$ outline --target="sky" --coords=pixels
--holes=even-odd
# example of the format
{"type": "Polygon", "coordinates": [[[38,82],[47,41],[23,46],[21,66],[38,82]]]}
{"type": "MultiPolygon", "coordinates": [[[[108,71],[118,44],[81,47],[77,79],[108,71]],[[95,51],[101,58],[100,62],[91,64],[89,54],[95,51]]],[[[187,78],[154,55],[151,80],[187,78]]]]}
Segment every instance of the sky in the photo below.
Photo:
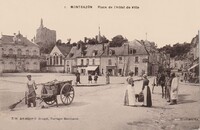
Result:
{"type": "Polygon", "coordinates": [[[18,31],[29,39],[32,39],[36,34],[36,30],[40,25],[41,17],[43,20],[44,26],[57,32],[57,39],[61,39],[64,43],[70,38],[74,43],[87,37],[91,38],[98,34],[98,27],[100,27],[101,35],[105,35],[110,40],[117,35],[121,35],[125,37],[130,41],[135,39],[142,40],[148,40],[156,43],[159,48],[167,44],[172,45],[176,43],[191,42],[192,38],[198,34],[198,30],[200,30],[200,0],[0,0],[0,32],[5,35],[12,35],[18,31]],[[110,9],[101,9],[97,6],[128,6],[130,7],[138,5],[139,9],[118,9],[114,8],[110,9]],[[84,6],[91,5],[92,9],[70,8],[70,6],[75,6],[84,6]]]}

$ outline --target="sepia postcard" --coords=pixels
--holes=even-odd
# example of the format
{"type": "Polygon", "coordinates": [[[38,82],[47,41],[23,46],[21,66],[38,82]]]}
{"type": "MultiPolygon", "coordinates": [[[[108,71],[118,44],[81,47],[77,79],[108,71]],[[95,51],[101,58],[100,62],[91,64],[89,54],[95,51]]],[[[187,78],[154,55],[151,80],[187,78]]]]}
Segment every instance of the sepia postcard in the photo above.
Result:
{"type": "Polygon", "coordinates": [[[94,0],[0,0],[0,78],[0,130],[7,130],[114,130],[200,130],[200,83],[199,70],[200,18],[200,0],[194,0],[94,0]]]}

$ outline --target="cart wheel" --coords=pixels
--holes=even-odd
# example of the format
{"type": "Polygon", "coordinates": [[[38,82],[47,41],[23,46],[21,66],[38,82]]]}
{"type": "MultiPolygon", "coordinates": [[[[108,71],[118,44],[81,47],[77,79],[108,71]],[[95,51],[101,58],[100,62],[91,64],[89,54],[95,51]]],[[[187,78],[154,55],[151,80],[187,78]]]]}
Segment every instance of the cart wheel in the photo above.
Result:
{"type": "Polygon", "coordinates": [[[74,90],[74,88],[70,85],[72,84],[67,83],[63,85],[61,89],[60,94],[61,101],[62,101],[64,105],[68,105],[71,104],[74,98],[75,93],[74,90]]]}

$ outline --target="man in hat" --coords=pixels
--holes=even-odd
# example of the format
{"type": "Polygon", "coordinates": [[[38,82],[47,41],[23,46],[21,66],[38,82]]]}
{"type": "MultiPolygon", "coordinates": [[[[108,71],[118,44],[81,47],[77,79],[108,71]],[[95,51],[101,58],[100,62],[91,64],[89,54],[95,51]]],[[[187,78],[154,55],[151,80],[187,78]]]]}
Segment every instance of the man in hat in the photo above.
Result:
{"type": "Polygon", "coordinates": [[[35,102],[36,98],[36,92],[35,91],[37,88],[34,80],[31,79],[31,75],[29,73],[27,76],[28,79],[27,84],[27,102],[28,108],[31,107],[31,102],[33,105],[33,107],[36,107],[36,100],[35,102]]]}

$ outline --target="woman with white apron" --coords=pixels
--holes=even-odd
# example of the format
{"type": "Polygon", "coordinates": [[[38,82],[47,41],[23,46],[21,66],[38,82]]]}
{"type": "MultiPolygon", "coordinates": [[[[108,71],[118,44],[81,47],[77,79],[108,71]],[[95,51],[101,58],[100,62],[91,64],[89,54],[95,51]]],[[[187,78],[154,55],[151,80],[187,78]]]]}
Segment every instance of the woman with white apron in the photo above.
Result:
{"type": "Polygon", "coordinates": [[[124,105],[129,106],[135,106],[135,93],[134,84],[133,75],[134,73],[133,72],[129,72],[129,77],[126,79],[127,83],[125,94],[124,103],[124,105]]]}

